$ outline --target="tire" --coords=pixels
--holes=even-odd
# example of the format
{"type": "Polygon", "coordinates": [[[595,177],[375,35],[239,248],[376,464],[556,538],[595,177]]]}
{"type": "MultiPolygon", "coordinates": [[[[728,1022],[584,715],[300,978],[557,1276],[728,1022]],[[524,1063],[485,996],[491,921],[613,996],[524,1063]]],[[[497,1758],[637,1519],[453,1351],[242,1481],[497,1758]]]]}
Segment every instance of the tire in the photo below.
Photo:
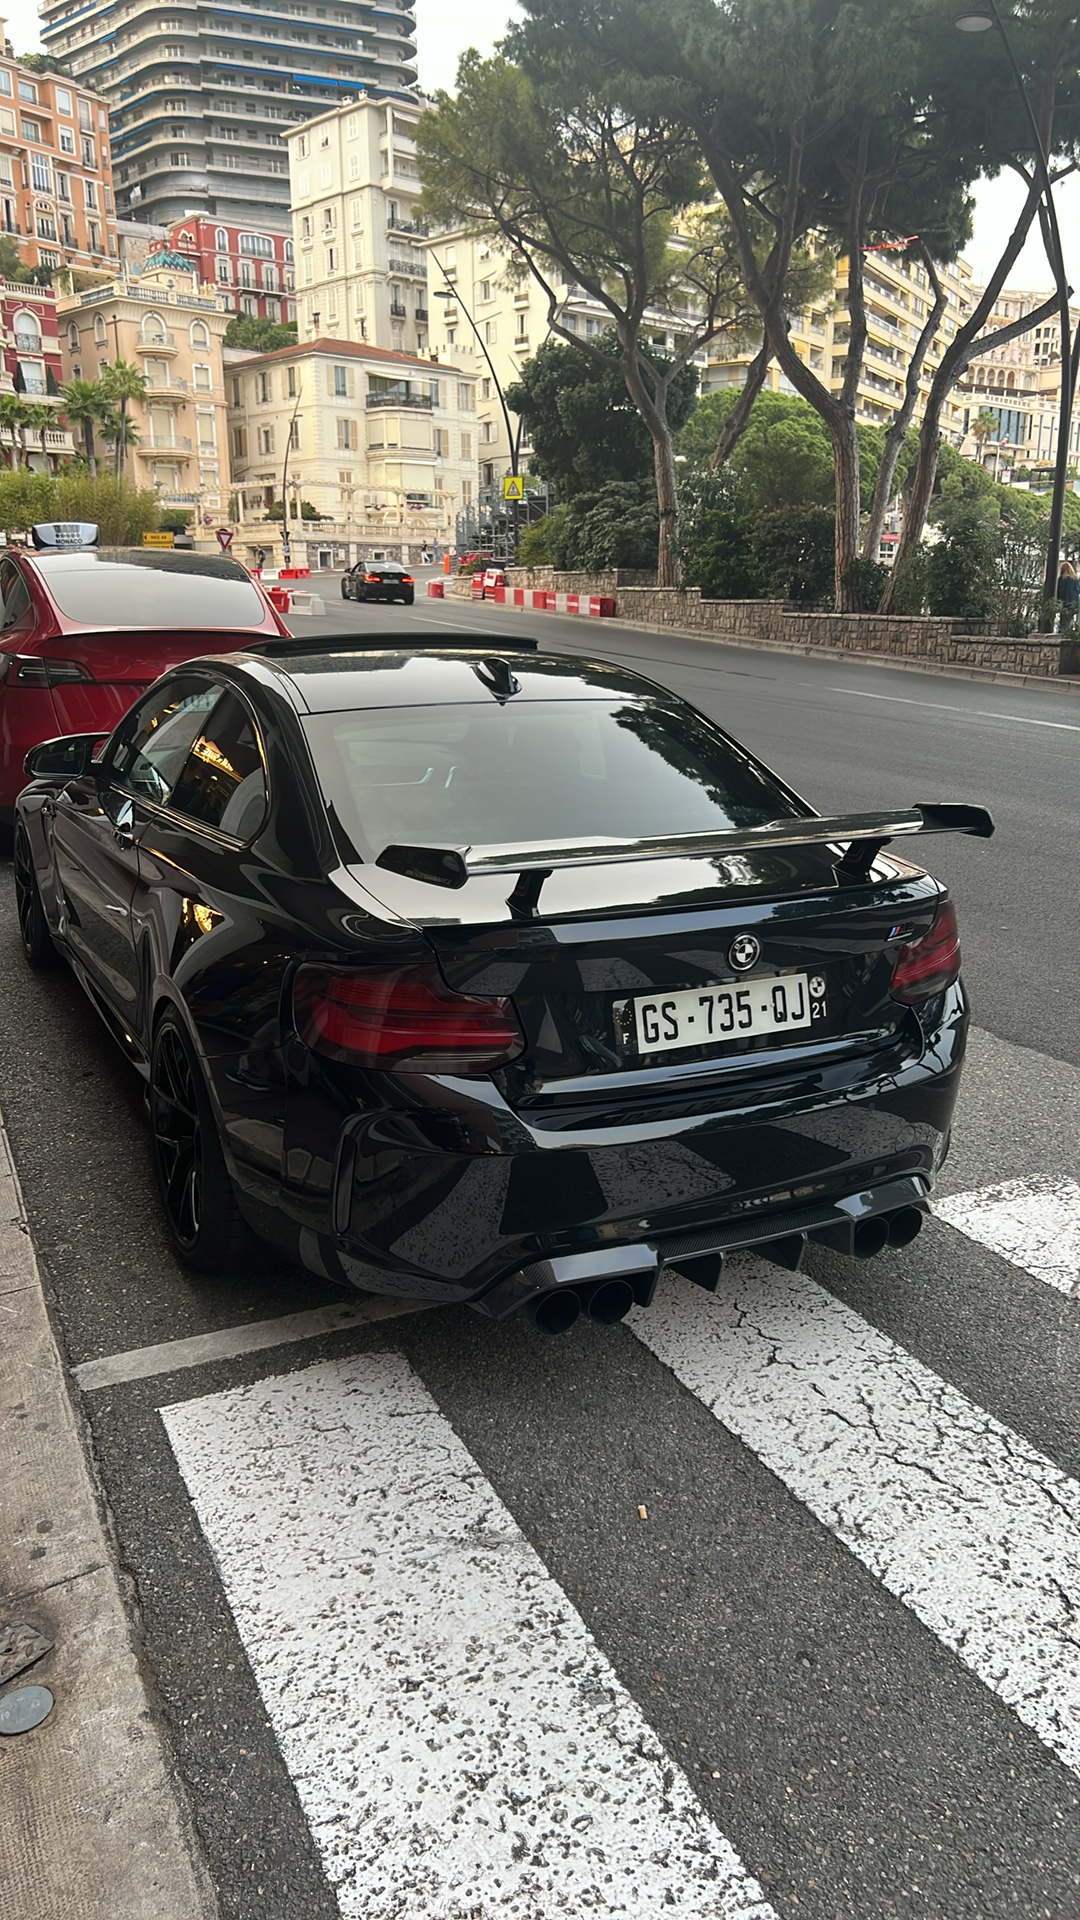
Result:
{"type": "Polygon", "coordinates": [[[241,1214],[225,1161],[205,1079],[191,1043],[174,1012],[166,1012],[157,1026],[151,1055],[149,1101],[155,1176],[171,1240],[182,1262],[198,1273],[217,1277],[244,1267],[255,1253],[256,1241],[241,1214]]]}
{"type": "Polygon", "coordinates": [[[16,896],[21,942],[27,962],[35,971],[44,970],[56,964],[59,957],[47,923],[28,836],[21,820],[15,829],[14,844],[14,867],[16,896]]]}
{"type": "Polygon", "coordinates": [[[343,600],[347,600],[350,596],[348,590],[348,583],[344,578],[341,583],[341,596],[343,600]]]}
{"type": "Polygon", "coordinates": [[[414,604],[414,593],[410,591],[402,596],[402,603],[407,606],[414,604]]]}

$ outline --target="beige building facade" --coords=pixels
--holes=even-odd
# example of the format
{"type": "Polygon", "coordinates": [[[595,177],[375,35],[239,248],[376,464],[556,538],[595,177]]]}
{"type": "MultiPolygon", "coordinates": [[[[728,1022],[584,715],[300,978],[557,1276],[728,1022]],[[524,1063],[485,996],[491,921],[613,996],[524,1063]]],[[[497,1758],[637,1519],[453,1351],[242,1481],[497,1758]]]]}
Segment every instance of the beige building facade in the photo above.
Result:
{"type": "MultiPolygon", "coordinates": [[[[971,363],[954,396],[963,409],[963,453],[980,459],[997,477],[1025,479],[1035,486],[1050,486],[1057,455],[1061,390],[1060,323],[1056,317],[1036,323],[1027,333],[971,363]],[[989,433],[984,431],[988,424],[984,416],[993,416],[989,433]]],[[[1049,291],[1006,289],[999,296],[986,331],[996,331],[1042,308],[1052,296],[1049,291]]],[[[1074,411],[1070,436],[1070,467],[1080,467],[1080,414],[1074,411]]],[[[1073,338],[1080,323],[1080,307],[1070,309],[1073,338]]]]}
{"type": "Polygon", "coordinates": [[[116,279],[86,291],[74,292],[69,279],[58,295],[57,313],[65,379],[97,380],[113,360],[135,363],[146,379],[146,398],[128,403],[139,441],[125,455],[126,472],[142,486],[156,489],[163,507],[187,508],[203,537],[225,518],[229,503],[226,403],[221,346],[229,315],[224,301],[195,275],[170,266],[154,266],[153,255],[138,280],[116,279]]]}
{"type": "MultiPolygon", "coordinates": [[[[908,365],[935,299],[924,266],[896,251],[874,250],[863,263],[868,338],[856,403],[857,419],[873,426],[888,426],[904,399],[908,365]]],[[[791,339],[800,357],[832,393],[839,393],[845,380],[850,327],[847,303],[848,260],[839,259],[832,293],[791,319],[791,339]]],[[[973,310],[974,294],[968,265],[963,261],[938,269],[947,299],[941,325],[926,357],[914,421],[919,422],[934,373],[956,332],[973,310]]],[[[703,392],[742,386],[758,345],[752,341],[741,354],[729,355],[720,345],[710,349],[703,392]]],[[[942,430],[954,445],[962,441],[964,407],[954,394],[946,404],[942,430]]],[[[794,393],[794,388],[774,362],[770,367],[765,386],[772,391],[794,393]]]]}
{"type": "Polygon", "coordinates": [[[419,355],[428,353],[431,338],[424,228],[417,212],[421,193],[415,136],[423,102],[365,96],[304,123],[288,136],[299,339],[340,338],[419,355]]]}
{"type": "Polygon", "coordinates": [[[270,507],[286,499],[293,561],[321,571],[385,553],[417,561],[422,550],[451,544],[458,515],[474,497],[476,468],[476,380],[470,373],[362,342],[325,338],[257,356],[231,356],[226,373],[233,489],[240,519],[235,550],[251,559],[261,546],[276,561],[281,555],[281,520],[268,518],[270,507]],[[303,521],[303,503],[316,510],[318,521],[303,521]]]}

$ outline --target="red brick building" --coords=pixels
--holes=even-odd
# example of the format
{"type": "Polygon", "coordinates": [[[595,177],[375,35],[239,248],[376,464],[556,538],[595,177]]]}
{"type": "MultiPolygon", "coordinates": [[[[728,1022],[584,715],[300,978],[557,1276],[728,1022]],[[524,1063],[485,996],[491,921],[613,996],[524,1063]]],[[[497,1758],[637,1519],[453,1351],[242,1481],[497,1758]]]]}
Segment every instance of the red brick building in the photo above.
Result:
{"type": "Polygon", "coordinates": [[[54,425],[41,433],[40,429],[0,430],[0,447],[5,465],[13,459],[39,470],[53,468],[73,455],[72,435],[61,423],[59,390],[63,377],[55,295],[36,286],[0,281],[0,395],[14,395],[29,405],[53,406],[58,414],[54,425]]]}
{"type": "Polygon", "coordinates": [[[227,224],[196,214],[170,226],[167,247],[191,260],[204,282],[211,282],[229,299],[232,312],[287,323],[295,320],[293,241],[287,233],[227,224]]]}

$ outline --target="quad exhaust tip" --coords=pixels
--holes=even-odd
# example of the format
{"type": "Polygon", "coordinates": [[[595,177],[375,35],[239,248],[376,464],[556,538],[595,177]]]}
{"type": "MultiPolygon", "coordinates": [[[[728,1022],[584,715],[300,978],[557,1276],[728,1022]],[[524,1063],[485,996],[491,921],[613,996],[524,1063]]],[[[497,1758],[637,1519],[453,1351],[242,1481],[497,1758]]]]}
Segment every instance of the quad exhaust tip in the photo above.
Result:
{"type": "Polygon", "coordinates": [[[635,1292],[629,1281],[618,1277],[581,1289],[565,1287],[549,1291],[540,1296],[531,1308],[531,1316],[537,1329],[546,1335],[553,1337],[569,1331],[583,1313],[597,1325],[614,1326],[624,1318],[635,1302],[635,1292]]]}

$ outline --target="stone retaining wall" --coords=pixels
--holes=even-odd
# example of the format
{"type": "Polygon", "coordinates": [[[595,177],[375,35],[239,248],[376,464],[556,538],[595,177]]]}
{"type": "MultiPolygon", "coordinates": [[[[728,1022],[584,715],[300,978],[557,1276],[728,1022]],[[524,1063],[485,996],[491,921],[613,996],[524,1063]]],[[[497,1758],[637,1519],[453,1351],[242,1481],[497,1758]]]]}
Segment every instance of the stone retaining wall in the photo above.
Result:
{"type": "Polygon", "coordinates": [[[518,585],[574,592],[615,594],[618,618],[647,626],[689,630],[722,639],[754,639],[806,649],[870,654],[1046,677],[1080,674],[1080,640],[1039,634],[1025,639],[970,633],[967,623],[941,617],[813,613],[776,601],[713,601],[703,599],[698,589],[675,590],[630,583],[620,574],[558,574],[549,569],[516,569],[507,577],[518,585]]]}

